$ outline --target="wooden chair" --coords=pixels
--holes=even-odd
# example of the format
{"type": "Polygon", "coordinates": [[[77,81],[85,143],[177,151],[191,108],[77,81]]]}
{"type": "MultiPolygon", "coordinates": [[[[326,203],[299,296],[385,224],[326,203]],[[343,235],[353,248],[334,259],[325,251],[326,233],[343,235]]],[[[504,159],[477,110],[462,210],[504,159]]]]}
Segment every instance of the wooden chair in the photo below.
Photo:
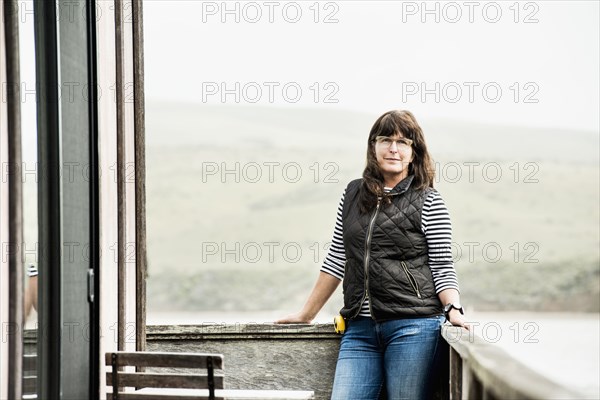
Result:
{"type": "Polygon", "coordinates": [[[147,399],[161,398],[172,399],[176,398],[181,399],[190,397],[170,394],[166,392],[162,395],[148,393],[122,392],[123,388],[193,389],[208,389],[207,396],[198,395],[192,398],[197,399],[203,398],[215,400],[215,389],[224,389],[224,382],[222,374],[215,376],[215,370],[223,370],[223,355],[217,354],[176,353],[152,352],[108,352],[106,356],[106,365],[112,367],[106,376],[106,385],[112,387],[112,393],[107,394],[107,399],[122,400],[147,399]],[[119,370],[124,367],[180,368],[203,370],[196,373],[147,372],[135,372],[126,370],[119,370]]]}
{"type": "Polygon", "coordinates": [[[106,352],[105,364],[112,367],[106,374],[106,387],[112,387],[112,393],[107,393],[107,400],[189,400],[208,399],[212,400],[241,399],[253,400],[258,399],[297,400],[314,399],[314,391],[256,390],[224,390],[223,361],[223,354],[212,354],[157,352],[106,352]],[[183,368],[198,370],[193,372],[154,372],[155,368],[183,368]],[[148,372],[134,372],[132,367],[153,368],[148,372]]]}

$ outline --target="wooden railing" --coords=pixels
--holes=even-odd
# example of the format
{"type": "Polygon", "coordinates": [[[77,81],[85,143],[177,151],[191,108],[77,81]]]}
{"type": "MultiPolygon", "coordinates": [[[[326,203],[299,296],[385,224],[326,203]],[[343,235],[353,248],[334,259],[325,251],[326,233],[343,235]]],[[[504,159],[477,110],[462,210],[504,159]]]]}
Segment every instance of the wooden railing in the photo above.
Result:
{"type": "MultiPolygon", "coordinates": [[[[228,389],[314,390],[316,399],[329,399],[335,370],[340,336],[334,332],[332,324],[294,325],[254,324],[207,324],[193,325],[147,326],[147,351],[214,353],[224,354],[227,363],[228,389]]],[[[517,360],[497,345],[489,342],[460,328],[445,326],[442,331],[443,340],[435,381],[434,399],[557,399],[580,399],[586,397],[574,389],[563,386],[545,377],[517,360]]],[[[35,332],[25,332],[25,354],[35,353],[35,332]]],[[[28,371],[26,375],[26,393],[35,389],[35,371],[28,371]]],[[[35,369],[35,355],[26,361],[27,369],[35,369]]]]}
{"type": "Polygon", "coordinates": [[[296,325],[252,324],[208,324],[188,326],[147,326],[147,351],[215,353],[223,354],[226,364],[228,389],[311,390],[315,392],[315,399],[329,399],[331,387],[339,345],[339,336],[333,330],[332,324],[296,325]]]}
{"type": "MultiPolygon", "coordinates": [[[[497,345],[487,342],[482,338],[457,327],[445,326],[442,331],[442,335],[450,347],[450,399],[454,400],[463,399],[556,399],[581,399],[586,397],[582,394],[554,382],[517,360],[497,345]]],[[[561,363],[557,358],[556,363],[561,363]]]]}

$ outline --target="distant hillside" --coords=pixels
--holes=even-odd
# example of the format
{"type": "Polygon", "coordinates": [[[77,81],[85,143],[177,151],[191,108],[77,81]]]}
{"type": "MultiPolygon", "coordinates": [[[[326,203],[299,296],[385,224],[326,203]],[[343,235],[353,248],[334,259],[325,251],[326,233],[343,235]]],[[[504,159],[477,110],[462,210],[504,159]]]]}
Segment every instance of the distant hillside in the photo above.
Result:
{"type": "MultiPolygon", "coordinates": [[[[338,200],[347,182],[363,173],[367,134],[376,116],[346,111],[148,103],[147,108],[147,198],[149,277],[148,290],[149,308],[159,310],[286,310],[299,307],[311,288],[332,232],[338,200]]],[[[456,264],[465,301],[486,309],[581,309],[581,304],[588,304],[587,311],[598,310],[599,230],[599,210],[598,133],[479,125],[466,122],[421,119],[429,147],[439,167],[436,185],[452,214],[456,264]],[[574,302],[555,301],[562,296],[581,299],[574,302]]],[[[339,309],[339,296],[330,307],[339,309]]]]}

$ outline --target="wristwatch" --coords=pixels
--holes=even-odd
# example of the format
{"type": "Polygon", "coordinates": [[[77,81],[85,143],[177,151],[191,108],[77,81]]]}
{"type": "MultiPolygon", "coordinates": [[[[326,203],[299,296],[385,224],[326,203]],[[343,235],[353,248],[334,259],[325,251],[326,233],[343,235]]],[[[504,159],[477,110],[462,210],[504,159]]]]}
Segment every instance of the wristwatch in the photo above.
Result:
{"type": "Polygon", "coordinates": [[[456,303],[449,303],[445,305],[444,310],[444,314],[446,321],[449,321],[449,313],[452,309],[456,309],[457,310],[463,315],[464,315],[464,311],[462,306],[460,304],[456,303]]]}

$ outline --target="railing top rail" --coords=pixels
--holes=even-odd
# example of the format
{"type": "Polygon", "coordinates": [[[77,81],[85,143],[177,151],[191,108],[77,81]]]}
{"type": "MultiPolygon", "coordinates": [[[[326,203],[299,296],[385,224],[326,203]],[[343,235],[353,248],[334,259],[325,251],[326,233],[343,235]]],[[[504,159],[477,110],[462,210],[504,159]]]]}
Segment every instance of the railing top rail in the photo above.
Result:
{"type": "Polygon", "coordinates": [[[226,339],[249,340],[308,339],[339,339],[339,335],[334,332],[333,324],[285,324],[263,323],[202,323],[193,325],[148,325],[146,331],[148,340],[222,340],[226,339]]]}
{"type": "Polygon", "coordinates": [[[443,326],[442,335],[448,343],[468,365],[470,369],[481,382],[485,389],[493,393],[497,398],[546,399],[585,398],[583,394],[549,379],[521,362],[497,345],[486,341],[482,338],[461,328],[452,326],[443,326]]]}

